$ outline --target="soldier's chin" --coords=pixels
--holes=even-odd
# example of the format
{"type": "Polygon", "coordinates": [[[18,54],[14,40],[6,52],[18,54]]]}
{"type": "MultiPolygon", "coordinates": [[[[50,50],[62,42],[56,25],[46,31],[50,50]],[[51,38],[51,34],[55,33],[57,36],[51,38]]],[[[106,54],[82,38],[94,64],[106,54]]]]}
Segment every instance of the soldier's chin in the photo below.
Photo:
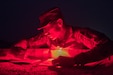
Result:
{"type": "Polygon", "coordinates": [[[52,40],[56,40],[56,38],[50,37],[48,37],[52,40]]]}

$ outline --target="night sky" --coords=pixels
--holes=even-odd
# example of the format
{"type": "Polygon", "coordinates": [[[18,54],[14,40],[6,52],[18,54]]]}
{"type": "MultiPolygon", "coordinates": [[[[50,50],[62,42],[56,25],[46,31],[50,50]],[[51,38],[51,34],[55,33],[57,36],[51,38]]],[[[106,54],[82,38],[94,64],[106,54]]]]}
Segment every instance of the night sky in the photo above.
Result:
{"type": "Polygon", "coordinates": [[[41,13],[47,10],[56,6],[61,8],[61,10],[63,14],[65,20],[67,24],[73,25],[73,26],[77,25],[78,26],[89,27],[104,33],[109,37],[112,39],[113,39],[113,10],[112,5],[113,7],[113,1],[104,0],[98,1],[100,0],[87,0],[89,1],[83,0],[47,0],[35,0],[37,1],[29,0],[20,0],[10,1],[12,0],[6,1],[5,0],[0,2],[0,16],[1,20],[0,25],[0,40],[9,41],[7,42],[12,42],[17,41],[23,38],[27,38],[31,37],[35,35],[40,32],[36,30],[39,25],[39,21],[38,18],[41,13]]]}

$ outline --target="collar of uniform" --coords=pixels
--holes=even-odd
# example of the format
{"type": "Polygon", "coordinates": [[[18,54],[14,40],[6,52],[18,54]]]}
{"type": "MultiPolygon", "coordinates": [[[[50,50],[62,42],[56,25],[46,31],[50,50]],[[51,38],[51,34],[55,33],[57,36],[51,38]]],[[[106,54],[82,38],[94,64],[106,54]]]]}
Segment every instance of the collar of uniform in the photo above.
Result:
{"type": "Polygon", "coordinates": [[[72,35],[72,28],[71,27],[67,27],[66,30],[66,32],[64,36],[64,41],[63,39],[61,45],[64,46],[68,38],[69,39],[72,35]]]}

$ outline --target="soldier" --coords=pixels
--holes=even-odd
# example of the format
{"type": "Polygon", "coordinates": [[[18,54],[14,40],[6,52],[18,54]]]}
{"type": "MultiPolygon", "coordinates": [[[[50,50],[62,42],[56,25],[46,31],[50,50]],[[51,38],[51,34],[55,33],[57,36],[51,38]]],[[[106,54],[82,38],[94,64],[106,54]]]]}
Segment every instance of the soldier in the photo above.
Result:
{"type": "MultiPolygon", "coordinates": [[[[98,61],[108,57],[109,56],[113,54],[113,51],[111,49],[113,48],[113,44],[111,40],[105,35],[104,34],[89,28],[77,27],[76,26],[74,27],[65,24],[62,14],[59,8],[55,7],[47,11],[40,15],[39,19],[40,21],[40,28],[37,29],[39,30],[43,30],[43,32],[36,36],[26,40],[24,40],[14,45],[15,48],[21,48],[21,50],[25,51],[30,48],[39,48],[46,47],[50,49],[54,48],[58,46],[62,48],[66,48],[66,52],[67,51],[69,55],[65,56],[60,56],[54,60],[53,59],[53,64],[55,65],[59,64],[63,66],[68,66],[66,65],[73,66],[75,64],[85,64],[91,62],[98,61]]],[[[26,53],[25,56],[27,56],[26,53]]],[[[37,55],[39,54],[38,52],[37,55]]]]}

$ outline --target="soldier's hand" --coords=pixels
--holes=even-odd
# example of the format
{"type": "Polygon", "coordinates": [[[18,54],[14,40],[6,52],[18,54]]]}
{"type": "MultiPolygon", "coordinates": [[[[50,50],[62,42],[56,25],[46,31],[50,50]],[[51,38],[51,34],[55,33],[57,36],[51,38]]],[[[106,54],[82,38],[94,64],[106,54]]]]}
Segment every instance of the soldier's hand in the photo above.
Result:
{"type": "Polygon", "coordinates": [[[53,60],[52,63],[54,66],[59,66],[68,67],[72,67],[74,65],[74,61],[73,58],[69,57],[59,56],[58,58],[53,60]]]}

